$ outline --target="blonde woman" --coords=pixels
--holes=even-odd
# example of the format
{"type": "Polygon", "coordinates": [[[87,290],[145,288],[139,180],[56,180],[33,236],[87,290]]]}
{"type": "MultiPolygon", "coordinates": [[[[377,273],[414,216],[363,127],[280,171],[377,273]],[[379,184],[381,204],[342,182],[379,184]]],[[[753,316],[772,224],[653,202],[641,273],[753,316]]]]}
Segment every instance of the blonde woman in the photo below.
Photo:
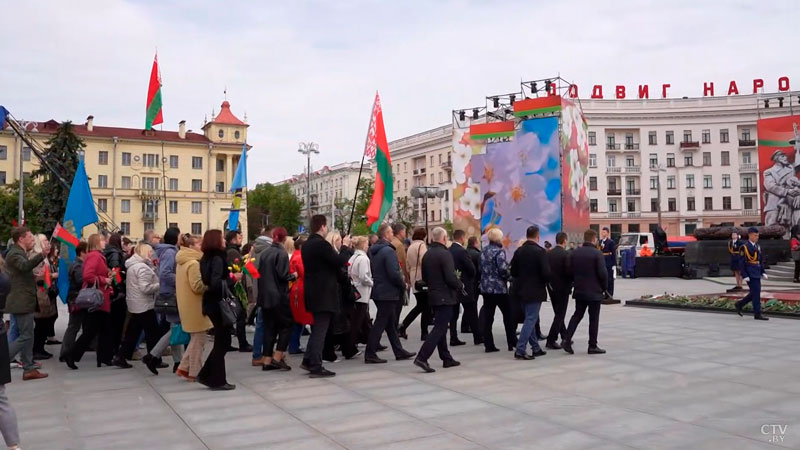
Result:
{"type": "Polygon", "coordinates": [[[178,368],[175,374],[190,381],[195,381],[203,363],[202,359],[204,347],[207,340],[206,331],[212,328],[213,324],[207,316],[203,315],[202,306],[202,297],[207,288],[203,282],[200,270],[200,261],[203,255],[201,250],[202,236],[186,235],[182,237],[179,250],[176,257],[176,293],[179,313],[183,330],[190,335],[190,341],[178,368]]]}
{"type": "MultiPolygon", "coordinates": [[[[148,244],[141,241],[134,249],[134,253],[125,263],[127,271],[126,280],[126,302],[130,318],[125,336],[112,363],[121,368],[131,368],[126,360],[131,357],[140,334],[144,330],[148,353],[153,349],[162,335],[159,328],[155,311],[155,298],[159,291],[159,281],[152,259],[153,248],[148,244]]],[[[154,358],[142,359],[151,371],[158,361],[154,358]]]]}
{"type": "Polygon", "coordinates": [[[350,315],[350,339],[353,344],[362,343],[366,343],[371,329],[371,325],[369,313],[369,301],[373,284],[370,261],[366,253],[368,246],[368,238],[365,236],[357,236],[352,239],[355,248],[354,253],[349,260],[348,274],[353,285],[359,293],[359,296],[350,315]]]}
{"type": "Polygon", "coordinates": [[[326,236],[326,241],[331,244],[336,252],[339,253],[342,246],[342,239],[341,235],[337,232],[333,231],[334,232],[329,232],[326,236]]]}
{"type": "Polygon", "coordinates": [[[284,244],[284,248],[290,259],[295,249],[294,240],[291,236],[287,236],[285,241],[284,244]]]}
{"type": "Polygon", "coordinates": [[[54,286],[52,291],[45,286],[46,268],[50,269],[51,284],[56,282],[58,274],[51,262],[51,257],[57,249],[52,245],[49,252],[44,252],[42,247],[48,243],[48,238],[43,234],[37,234],[35,238],[34,248],[29,254],[29,258],[36,254],[42,253],[47,257],[33,270],[36,280],[37,289],[36,293],[38,309],[34,316],[34,339],[33,350],[34,360],[43,360],[51,358],[52,354],[46,351],[45,346],[48,337],[55,335],[54,327],[58,314],[55,295],[54,286]]]}
{"type": "Polygon", "coordinates": [[[491,228],[488,233],[489,245],[485,246],[481,252],[480,263],[480,287],[484,300],[480,313],[480,321],[484,339],[484,344],[486,353],[499,351],[494,342],[492,329],[496,308],[500,309],[503,316],[503,320],[506,333],[508,351],[515,350],[517,341],[516,336],[516,321],[511,312],[507,285],[510,274],[505,251],[502,244],[503,232],[498,228],[491,228]]]}

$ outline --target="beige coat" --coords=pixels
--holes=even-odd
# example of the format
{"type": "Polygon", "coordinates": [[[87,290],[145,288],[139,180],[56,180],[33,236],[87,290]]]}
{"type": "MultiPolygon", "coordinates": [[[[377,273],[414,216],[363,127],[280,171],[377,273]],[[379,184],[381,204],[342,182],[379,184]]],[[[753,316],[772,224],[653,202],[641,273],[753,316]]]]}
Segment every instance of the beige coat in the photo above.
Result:
{"type": "Polygon", "coordinates": [[[182,246],[176,256],[176,293],[179,313],[183,330],[188,333],[203,332],[213,327],[209,318],[202,313],[202,295],[207,289],[201,278],[199,262],[202,256],[202,252],[182,246]]]}

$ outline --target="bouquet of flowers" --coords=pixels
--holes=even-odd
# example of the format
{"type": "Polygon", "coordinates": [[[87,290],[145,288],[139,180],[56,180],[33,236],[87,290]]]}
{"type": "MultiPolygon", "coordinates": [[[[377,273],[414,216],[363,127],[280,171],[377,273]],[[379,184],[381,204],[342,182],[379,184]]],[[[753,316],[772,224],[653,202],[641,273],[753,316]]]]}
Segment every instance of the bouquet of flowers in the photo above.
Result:
{"type": "MultiPolygon", "coordinates": [[[[242,273],[253,279],[259,279],[260,275],[255,265],[255,258],[251,258],[248,253],[241,258],[235,258],[232,265],[228,267],[230,277],[235,280],[237,278],[234,274],[242,273]]],[[[244,310],[247,310],[248,301],[246,289],[244,285],[244,279],[238,276],[239,280],[234,283],[234,293],[241,303],[244,310]]]]}

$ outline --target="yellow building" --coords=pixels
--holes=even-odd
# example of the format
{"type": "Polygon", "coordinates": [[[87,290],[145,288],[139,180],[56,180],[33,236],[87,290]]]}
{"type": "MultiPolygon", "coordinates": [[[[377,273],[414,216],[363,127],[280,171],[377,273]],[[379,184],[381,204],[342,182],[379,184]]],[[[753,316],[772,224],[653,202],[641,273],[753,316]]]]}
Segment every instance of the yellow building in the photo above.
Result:
{"type": "MultiPolygon", "coordinates": [[[[94,116],[89,116],[85,124],[74,126],[74,131],[86,143],[84,160],[92,191],[101,219],[100,227],[111,229],[117,227],[126,235],[139,239],[147,229],[153,229],[162,234],[168,226],[177,226],[184,232],[199,234],[214,228],[223,229],[227,220],[232,199],[230,187],[247,135],[248,125],[233,114],[228,101],[224,101],[218,115],[202,126],[203,134],[187,131],[185,121],[179,122],[178,131],[166,131],[98,126],[94,124],[94,116]]],[[[0,131],[0,185],[12,183],[19,178],[19,158],[22,158],[23,173],[27,175],[39,167],[39,161],[16,135],[7,127],[0,131]]],[[[42,123],[28,122],[22,123],[31,136],[43,145],[57,129],[59,123],[53,120],[42,123]]],[[[239,219],[243,233],[247,235],[246,212],[242,211],[239,219]]],[[[243,198],[241,209],[246,209],[246,202],[243,198]]]]}

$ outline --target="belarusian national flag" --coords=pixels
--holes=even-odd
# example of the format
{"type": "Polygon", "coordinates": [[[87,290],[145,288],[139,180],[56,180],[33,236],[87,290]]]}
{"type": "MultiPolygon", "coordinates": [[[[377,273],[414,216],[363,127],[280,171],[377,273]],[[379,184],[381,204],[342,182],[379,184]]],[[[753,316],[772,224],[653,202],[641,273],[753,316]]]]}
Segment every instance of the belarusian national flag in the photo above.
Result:
{"type": "Polygon", "coordinates": [[[162,110],[161,85],[160,73],[158,67],[157,55],[156,53],[151,71],[150,79],[147,97],[146,112],[146,117],[145,130],[151,130],[153,125],[155,125],[163,123],[162,110]]]}
{"type": "Polygon", "coordinates": [[[250,258],[243,267],[243,272],[250,276],[251,278],[256,279],[260,279],[260,274],[257,269],[254,263],[255,258],[250,258]]]}
{"type": "Polygon", "coordinates": [[[373,195],[366,212],[367,220],[367,226],[371,228],[374,233],[379,225],[390,209],[393,199],[393,175],[391,165],[391,159],[383,121],[382,110],[378,93],[376,92],[365,151],[367,157],[374,157],[377,169],[375,178],[373,195]]]}
{"type": "Polygon", "coordinates": [[[57,223],[54,229],[52,237],[56,239],[73,248],[76,248],[79,243],[79,239],[74,235],[60,225],[60,223],[57,223]]]}
{"type": "Polygon", "coordinates": [[[111,269],[111,275],[112,284],[116,286],[122,284],[121,269],[118,267],[115,268],[111,269]]]}
{"type": "Polygon", "coordinates": [[[49,290],[52,284],[52,277],[51,272],[50,265],[48,261],[45,261],[44,268],[44,290],[49,290]]]}

